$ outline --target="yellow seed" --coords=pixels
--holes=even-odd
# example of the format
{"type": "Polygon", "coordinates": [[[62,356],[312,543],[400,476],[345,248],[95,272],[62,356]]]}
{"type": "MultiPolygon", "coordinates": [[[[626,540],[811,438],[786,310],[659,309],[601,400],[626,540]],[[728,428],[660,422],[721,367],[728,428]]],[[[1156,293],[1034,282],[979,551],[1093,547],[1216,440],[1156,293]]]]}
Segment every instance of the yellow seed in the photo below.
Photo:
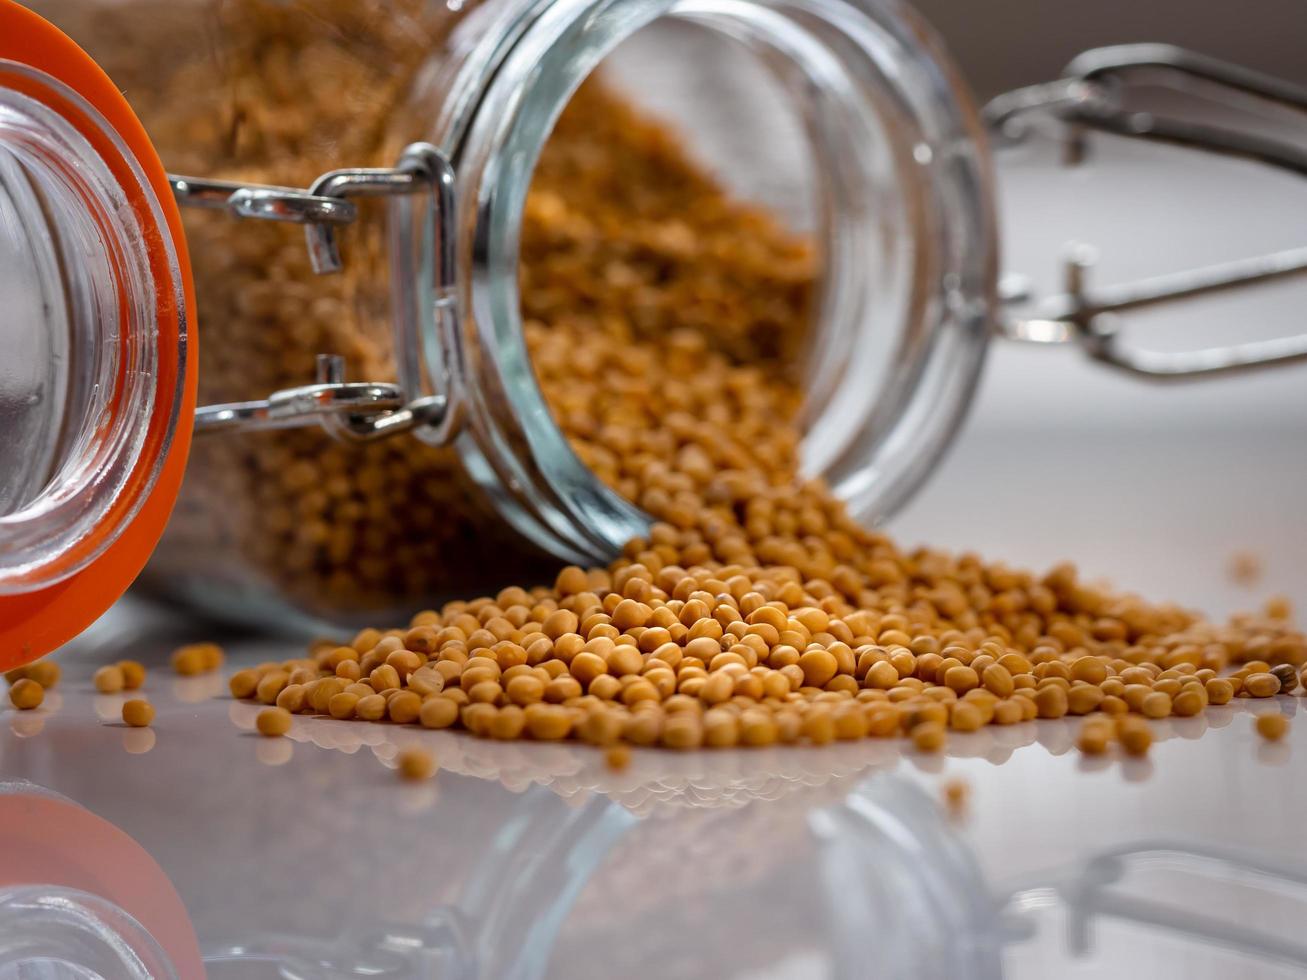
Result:
{"type": "Polygon", "coordinates": [[[965,814],[970,798],[970,786],[966,781],[960,778],[952,778],[945,781],[941,787],[942,796],[946,808],[954,819],[959,818],[965,814]]]}
{"type": "Polygon", "coordinates": [[[93,675],[93,682],[97,691],[104,694],[117,693],[122,691],[124,687],[124,679],[122,670],[117,665],[105,665],[96,670],[93,675]]]}
{"type": "Polygon", "coordinates": [[[59,664],[49,659],[40,659],[26,666],[24,676],[28,679],[32,680],[41,685],[43,689],[48,690],[56,686],[61,676],[61,669],[59,664]]]}
{"type": "Polygon", "coordinates": [[[804,716],[801,723],[801,735],[815,745],[824,745],[834,740],[836,736],[836,728],[833,716],[830,711],[813,709],[804,716]]]}
{"type": "Polygon", "coordinates": [[[560,706],[540,703],[528,706],[525,710],[525,719],[526,727],[532,738],[543,741],[554,741],[566,738],[572,727],[572,715],[567,709],[560,706]]]}
{"type": "Polygon", "coordinates": [[[39,707],[44,699],[44,688],[37,682],[27,677],[23,677],[15,681],[10,688],[9,695],[12,704],[19,710],[30,710],[39,707]]]}
{"type": "Polygon", "coordinates": [[[289,674],[283,670],[277,669],[268,671],[259,679],[255,693],[256,699],[265,704],[274,704],[281,691],[289,684],[289,674]]]}
{"type": "Polygon", "coordinates": [[[1234,692],[1233,684],[1227,679],[1214,677],[1205,682],[1205,686],[1209,703],[1213,705],[1225,705],[1233,698],[1234,692]]]}
{"type": "Polygon", "coordinates": [[[774,716],[770,713],[755,709],[751,709],[742,713],[740,718],[739,737],[741,744],[756,747],[774,744],[779,736],[778,727],[774,716]]]}
{"type": "Polygon", "coordinates": [[[375,692],[380,693],[387,690],[399,689],[400,685],[400,677],[398,671],[392,665],[383,663],[372,670],[368,675],[369,681],[375,692]]]}
{"type": "Polygon", "coordinates": [[[146,676],[146,669],[140,662],[132,660],[121,660],[117,664],[123,676],[125,690],[137,690],[143,686],[146,676]]]}
{"type": "Polygon", "coordinates": [[[977,731],[985,722],[981,710],[973,704],[965,702],[960,702],[954,705],[949,721],[951,727],[955,730],[965,732],[977,731]]]}
{"type": "Polygon", "coordinates": [[[1256,732],[1263,738],[1269,741],[1276,741],[1280,739],[1289,731],[1289,721],[1285,716],[1277,712],[1269,712],[1257,715],[1254,723],[1256,732]]]}
{"type": "Polygon", "coordinates": [[[834,677],[838,670],[838,661],[828,650],[814,649],[801,654],[797,665],[803,672],[805,685],[815,687],[822,687],[834,677]]]}
{"type": "Polygon", "coordinates": [[[182,676],[193,676],[201,674],[210,669],[215,669],[221,658],[215,656],[207,644],[189,644],[178,648],[171,654],[170,663],[175,673],[182,676]],[[210,668],[209,664],[213,664],[215,668],[210,668]]]}
{"type": "Polygon", "coordinates": [[[1014,688],[1013,678],[1008,669],[1000,663],[994,663],[985,667],[981,677],[984,687],[998,698],[1005,698],[1010,696],[1014,688]]]}
{"type": "Polygon", "coordinates": [[[319,714],[326,714],[330,699],[345,689],[345,683],[338,678],[329,677],[317,680],[305,686],[305,693],[306,699],[312,711],[319,714]]]}
{"type": "Polygon", "coordinates": [[[355,716],[357,705],[360,699],[357,695],[343,691],[329,698],[327,709],[332,718],[340,720],[348,720],[355,716]]]}
{"type": "Polygon", "coordinates": [[[290,684],[279,693],[275,702],[276,706],[284,709],[292,714],[301,712],[305,705],[305,687],[301,684],[290,684]]]}
{"type": "Polygon", "coordinates": [[[509,700],[515,704],[525,706],[542,700],[546,686],[539,678],[532,674],[523,674],[514,677],[508,681],[505,692],[509,700]]]}
{"type": "Polygon", "coordinates": [[[155,716],[154,708],[149,702],[142,699],[130,699],[123,704],[121,715],[123,722],[131,727],[146,727],[151,724],[155,716]]]}
{"type": "Polygon", "coordinates": [[[431,752],[419,746],[409,746],[401,750],[397,756],[397,771],[403,780],[412,781],[422,781],[430,778],[435,772],[435,759],[431,752]]]}
{"type": "Polygon", "coordinates": [[[1201,712],[1207,703],[1207,696],[1203,688],[1196,689],[1190,688],[1183,690],[1172,699],[1171,711],[1177,716],[1184,717],[1195,716],[1201,712]]]}
{"type": "Polygon", "coordinates": [[[632,713],[623,723],[622,738],[633,745],[650,746],[657,744],[661,735],[663,720],[662,712],[647,708],[632,713]]]}
{"type": "Polygon", "coordinates": [[[947,739],[946,731],[942,724],[935,722],[922,722],[911,730],[910,735],[914,745],[918,751],[931,753],[941,751],[945,746],[947,739]]]}
{"type": "MultiPolygon", "coordinates": [[[[373,721],[379,721],[386,716],[387,704],[384,695],[372,693],[360,695],[354,709],[356,717],[362,720],[373,721]]],[[[457,705],[452,709],[457,716],[457,705]]]]}
{"type": "Polygon", "coordinates": [[[1155,719],[1165,718],[1172,713],[1172,698],[1164,692],[1155,691],[1144,697],[1141,703],[1140,712],[1147,717],[1155,719]]]}
{"type": "Polygon", "coordinates": [[[1068,696],[1066,690],[1059,686],[1053,685],[1038,689],[1035,696],[1035,705],[1040,718],[1054,719],[1063,717],[1068,711],[1068,696]]]}
{"type": "Polygon", "coordinates": [[[419,720],[422,703],[422,699],[412,691],[399,691],[389,698],[387,702],[387,713],[391,721],[400,724],[410,724],[419,720]]]}
{"type": "Polygon", "coordinates": [[[702,743],[703,733],[699,718],[687,712],[673,714],[664,723],[662,735],[662,744],[670,748],[679,749],[688,749],[697,747],[702,743]]]}
{"type": "Polygon", "coordinates": [[[492,738],[503,741],[514,740],[520,737],[525,727],[525,715],[521,706],[509,704],[500,709],[490,723],[489,733],[492,738]]]}
{"type": "Polygon", "coordinates": [[[980,680],[975,670],[968,666],[959,665],[949,668],[944,675],[944,684],[949,688],[960,694],[979,686],[980,680]]]}
{"type": "Polygon", "coordinates": [[[232,674],[229,680],[229,690],[233,697],[239,699],[248,699],[253,697],[259,682],[258,674],[252,670],[245,669],[232,674]]]}
{"type": "Polygon", "coordinates": [[[1138,718],[1126,718],[1116,734],[1125,753],[1135,756],[1140,756],[1147,753],[1152,743],[1152,732],[1146,722],[1138,718]]]}
{"type": "Polygon", "coordinates": [[[1067,693],[1068,713],[1075,715],[1085,715],[1098,709],[1105,698],[1101,688],[1086,683],[1073,686],[1067,693]]]}
{"type": "Polygon", "coordinates": [[[629,765],[631,760],[631,751],[626,745],[614,745],[605,752],[605,764],[610,770],[619,771],[626,769],[629,765]]]}
{"type": "Polygon", "coordinates": [[[284,708],[270,707],[261,710],[256,717],[256,729],[263,736],[272,737],[285,735],[290,729],[293,717],[284,708]]]}
{"type": "Polygon", "coordinates": [[[1071,679],[1082,681],[1095,686],[1102,684],[1108,678],[1108,667],[1096,656],[1085,656],[1077,659],[1071,665],[1071,679]]]}
{"type": "Polygon", "coordinates": [[[1077,746],[1082,753],[1088,755],[1099,755],[1105,753],[1109,746],[1111,738],[1111,728],[1102,724],[1097,724],[1087,721],[1082,725],[1077,741],[1077,746]]]}
{"type": "Polygon", "coordinates": [[[1274,675],[1268,672],[1250,673],[1244,680],[1242,689],[1255,698],[1263,698],[1275,696],[1280,691],[1280,682],[1274,675]]]}
{"type": "Polygon", "coordinates": [[[596,706],[575,727],[575,731],[581,739],[592,745],[605,746],[614,744],[620,739],[623,727],[621,718],[612,710],[596,706]]]}

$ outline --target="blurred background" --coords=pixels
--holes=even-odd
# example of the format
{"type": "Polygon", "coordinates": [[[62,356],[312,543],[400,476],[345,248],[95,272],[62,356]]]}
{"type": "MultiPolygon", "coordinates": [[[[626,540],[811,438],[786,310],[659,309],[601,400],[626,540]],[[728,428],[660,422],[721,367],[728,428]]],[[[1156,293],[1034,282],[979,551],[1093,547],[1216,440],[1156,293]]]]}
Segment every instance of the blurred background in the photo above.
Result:
{"type": "Polygon", "coordinates": [[[1167,41],[1307,83],[1307,60],[1303,46],[1307,40],[1307,6],[1299,0],[1252,0],[1237,6],[1218,0],[1099,0],[1093,3],[1049,2],[1045,0],[998,0],[986,3],[967,3],[956,0],[919,0],[913,5],[927,18],[946,41],[963,71],[982,99],[1002,91],[1054,77],[1075,54],[1088,47],[1131,42],[1167,41]]]}

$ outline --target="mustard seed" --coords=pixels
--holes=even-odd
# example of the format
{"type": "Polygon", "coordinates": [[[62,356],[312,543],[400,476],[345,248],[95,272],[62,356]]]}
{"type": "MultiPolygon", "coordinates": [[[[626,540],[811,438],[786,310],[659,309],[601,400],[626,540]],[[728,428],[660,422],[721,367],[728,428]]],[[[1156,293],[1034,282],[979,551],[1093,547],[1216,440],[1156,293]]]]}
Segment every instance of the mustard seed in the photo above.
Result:
{"type": "Polygon", "coordinates": [[[1289,720],[1284,716],[1276,711],[1258,714],[1255,719],[1254,724],[1256,732],[1264,739],[1271,741],[1278,741],[1289,731],[1289,720]]]}
{"type": "Polygon", "coordinates": [[[947,739],[946,732],[943,726],[937,722],[923,722],[912,728],[910,734],[913,744],[918,751],[931,753],[941,751],[945,746],[947,739]]]}
{"type": "Polygon", "coordinates": [[[93,675],[93,684],[99,693],[108,694],[121,692],[124,688],[124,679],[122,670],[117,665],[108,665],[98,668],[93,675]]]}
{"type": "Polygon", "coordinates": [[[605,753],[605,763],[608,769],[615,771],[622,771],[630,765],[631,757],[631,750],[626,745],[616,745],[609,748],[605,753]]]}
{"type": "Polygon", "coordinates": [[[1298,679],[1295,667],[1291,664],[1283,663],[1272,667],[1270,673],[1277,678],[1280,684],[1279,693],[1290,694],[1298,687],[1298,679]]]}
{"type": "Polygon", "coordinates": [[[9,690],[9,698],[14,707],[20,710],[31,710],[40,706],[44,699],[44,688],[34,680],[27,677],[22,677],[13,682],[9,690]]]}
{"type": "Polygon", "coordinates": [[[290,729],[292,720],[291,714],[283,708],[269,707],[261,710],[256,717],[256,726],[258,733],[266,737],[273,737],[285,735],[290,729]]]}
{"type": "Polygon", "coordinates": [[[397,770],[402,779],[409,781],[425,781],[434,775],[436,768],[434,756],[424,748],[416,746],[409,746],[401,750],[397,756],[397,770]]]}
{"type": "Polygon", "coordinates": [[[146,727],[151,724],[155,716],[155,710],[149,702],[141,699],[129,699],[122,706],[122,721],[130,727],[146,727]]]}
{"type": "Polygon", "coordinates": [[[137,690],[143,686],[146,676],[146,669],[140,662],[132,660],[121,660],[117,665],[123,676],[125,690],[137,690]]]}
{"type": "Polygon", "coordinates": [[[1280,681],[1274,674],[1267,672],[1250,673],[1244,680],[1242,689],[1255,698],[1264,698],[1271,697],[1280,692],[1280,681]]]}
{"type": "Polygon", "coordinates": [[[39,684],[44,690],[48,690],[56,686],[61,676],[61,669],[59,664],[45,657],[26,666],[23,676],[39,684]]]}
{"type": "Polygon", "coordinates": [[[1124,751],[1128,754],[1134,756],[1146,755],[1152,743],[1152,732],[1147,723],[1140,719],[1131,717],[1118,729],[1117,736],[1124,751]]]}

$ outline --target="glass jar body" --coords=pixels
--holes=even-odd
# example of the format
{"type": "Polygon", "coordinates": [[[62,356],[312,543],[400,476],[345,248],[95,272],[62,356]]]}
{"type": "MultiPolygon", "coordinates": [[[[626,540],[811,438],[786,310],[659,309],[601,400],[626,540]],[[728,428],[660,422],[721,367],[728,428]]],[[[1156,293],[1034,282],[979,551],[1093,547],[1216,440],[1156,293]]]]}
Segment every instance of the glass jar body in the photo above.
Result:
{"type": "MultiPolygon", "coordinates": [[[[455,258],[462,353],[452,375],[465,424],[452,443],[431,446],[415,431],[364,442],[341,441],[320,428],[221,433],[197,438],[178,507],[141,587],[232,618],[293,627],[309,620],[376,621],[451,597],[550,579],[560,563],[600,563],[663,514],[633,466],[684,459],[702,435],[666,428],[614,463],[611,442],[641,424],[605,429],[568,402],[569,374],[604,373],[576,319],[617,330],[656,386],[664,376],[733,371],[736,381],[759,370],[742,353],[766,346],[768,366],[786,381],[766,389],[764,418],[801,418],[802,439],[737,430],[709,467],[762,452],[794,457],[806,475],[821,478],[866,521],[885,516],[920,482],[956,427],[980,366],[993,299],[994,252],[988,178],[974,113],[909,13],[892,6],[815,2],[717,4],[655,0],[493,2],[455,12],[445,5],[270,2],[94,5],[58,0],[40,9],[87,47],[130,96],[171,172],[301,188],[332,167],[388,166],[411,140],[433,142],[455,166],[457,212],[441,216],[440,236],[455,258]],[[683,153],[610,91],[579,84],[603,59],[669,18],[686,30],[722,38],[764,64],[790,100],[813,180],[803,194],[810,221],[800,235],[721,193],[689,163],[711,129],[688,134],[683,153]],[[680,202],[692,210],[709,202],[754,239],[749,263],[686,248],[680,202]],[[617,213],[654,258],[604,266],[606,281],[568,282],[570,270],[589,274],[615,233],[578,234],[576,222],[613,220],[598,188],[641,202],[617,213]],[[706,272],[725,271],[738,296],[765,296],[765,304],[703,296],[706,272]],[[641,187],[660,180],[668,189],[654,200],[641,187]]],[[[186,218],[199,304],[201,404],[241,402],[312,382],[317,354],[341,356],[351,380],[393,381],[406,340],[429,357],[433,339],[396,337],[384,207],[363,205],[361,219],[341,234],[343,273],[315,276],[297,229],[197,211],[186,218]]],[[[669,60],[691,53],[665,36],[655,40],[669,60]]],[[[704,426],[735,425],[737,418],[703,418],[704,426]]]]}

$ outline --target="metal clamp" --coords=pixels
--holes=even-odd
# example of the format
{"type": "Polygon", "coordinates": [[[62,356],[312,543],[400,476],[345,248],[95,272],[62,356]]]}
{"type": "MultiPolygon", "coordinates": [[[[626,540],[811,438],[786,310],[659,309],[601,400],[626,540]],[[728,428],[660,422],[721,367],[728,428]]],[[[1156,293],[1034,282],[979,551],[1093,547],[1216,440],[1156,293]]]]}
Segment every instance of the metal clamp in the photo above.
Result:
{"type": "Polygon", "coordinates": [[[453,171],[441,152],[428,144],[414,144],[404,150],[396,167],[334,170],[321,176],[306,190],[177,176],[169,176],[177,201],[184,206],[224,210],[239,218],[305,224],[306,247],[315,273],[324,274],[343,268],[335,230],[357,220],[358,208],[348,197],[395,197],[399,205],[391,211],[392,297],[399,383],[347,382],[344,360],[338,355],[318,354],[316,383],[274,392],[265,399],[200,407],[196,413],[196,432],[253,431],[318,425],[340,440],[363,441],[413,429],[431,444],[444,444],[456,434],[462,421],[460,390],[462,365],[453,252],[448,227],[454,214],[453,171]],[[427,196],[426,207],[413,207],[406,199],[427,196]]]}
{"type": "MultiPolygon", "coordinates": [[[[1307,149],[1234,127],[1130,110],[1122,104],[1129,80],[1144,75],[1154,84],[1182,91],[1188,82],[1258,103],[1307,115],[1307,89],[1174,46],[1149,44],[1109,47],[1086,52],[1072,61],[1062,79],[1000,95],[986,106],[982,116],[1000,145],[1025,138],[1032,117],[1052,118],[1063,124],[1068,162],[1077,163],[1084,159],[1088,131],[1154,141],[1247,159],[1307,177],[1307,149]]],[[[1307,273],[1307,248],[1295,249],[1089,291],[1086,280],[1094,252],[1080,245],[1065,261],[1065,293],[1032,301],[1023,289],[1006,284],[1004,299],[1009,306],[1025,305],[1024,312],[1011,312],[998,327],[1010,339],[1042,343],[1078,342],[1097,361],[1130,373],[1156,379],[1194,378],[1307,360],[1307,334],[1177,353],[1161,352],[1129,346],[1121,340],[1115,314],[1307,273]]]]}

